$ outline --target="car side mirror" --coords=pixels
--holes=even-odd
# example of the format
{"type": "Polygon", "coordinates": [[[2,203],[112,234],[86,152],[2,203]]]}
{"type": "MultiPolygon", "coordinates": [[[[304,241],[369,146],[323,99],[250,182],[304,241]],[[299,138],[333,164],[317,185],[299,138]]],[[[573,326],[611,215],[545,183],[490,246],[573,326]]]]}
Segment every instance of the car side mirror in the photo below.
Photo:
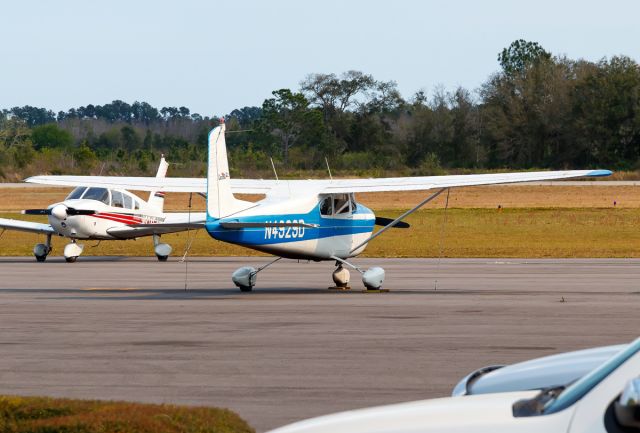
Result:
{"type": "Polygon", "coordinates": [[[625,427],[636,428],[640,428],[640,378],[636,378],[629,381],[625,387],[619,400],[614,404],[616,418],[619,424],[625,427]]]}

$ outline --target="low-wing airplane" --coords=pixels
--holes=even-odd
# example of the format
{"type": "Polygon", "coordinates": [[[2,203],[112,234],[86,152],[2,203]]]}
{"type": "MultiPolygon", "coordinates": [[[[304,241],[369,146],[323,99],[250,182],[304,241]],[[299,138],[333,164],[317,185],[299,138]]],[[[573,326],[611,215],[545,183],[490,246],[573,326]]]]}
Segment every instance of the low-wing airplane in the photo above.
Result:
{"type": "MultiPolygon", "coordinates": [[[[46,241],[35,245],[33,251],[37,261],[44,262],[52,249],[52,236],[56,235],[72,239],[64,248],[64,256],[67,262],[75,262],[84,249],[76,240],[124,240],[153,235],[155,253],[159,261],[166,261],[172,249],[170,245],[160,242],[160,235],[195,228],[200,228],[205,220],[205,213],[163,213],[164,192],[159,189],[151,189],[148,201],[143,200],[122,187],[116,188],[109,188],[92,183],[91,186],[79,185],[61,202],[55,203],[44,209],[25,209],[22,214],[33,215],[44,215],[48,217],[49,224],[0,218],[0,228],[37,233],[46,235],[46,241]],[[154,223],[170,223],[172,227],[155,226],[154,223]],[[147,225],[143,227],[136,227],[142,223],[147,225]]],[[[164,178],[169,164],[162,156],[155,180],[164,178]]]]}
{"type": "MultiPolygon", "coordinates": [[[[574,178],[609,176],[610,170],[579,170],[442,176],[363,179],[308,180],[275,181],[271,180],[230,180],[224,131],[224,122],[210,132],[208,143],[208,179],[186,178],[133,178],[62,176],[31,177],[27,182],[67,185],[87,184],[115,188],[126,184],[132,189],[152,190],[159,189],[169,192],[195,192],[207,195],[207,209],[205,223],[200,223],[213,238],[272,254],[276,258],[260,268],[241,267],[232,274],[232,281],[243,291],[250,291],[255,286],[257,274],[282,258],[322,261],[333,261],[337,264],[332,278],[338,287],[348,287],[350,277],[346,266],[359,272],[366,289],[380,289],[386,273],[379,266],[364,270],[347,260],[365,251],[367,244],[390,228],[402,226],[402,220],[449,188],[458,187],[574,178]],[[354,193],[411,190],[437,190],[394,220],[376,218],[373,211],[356,201],[354,193]],[[251,202],[236,199],[234,192],[260,192],[267,196],[261,201],[251,202]],[[384,226],[373,234],[375,224],[384,226]]],[[[156,223],[140,223],[137,227],[163,227],[170,229],[182,227],[167,221],[156,223]]]]}

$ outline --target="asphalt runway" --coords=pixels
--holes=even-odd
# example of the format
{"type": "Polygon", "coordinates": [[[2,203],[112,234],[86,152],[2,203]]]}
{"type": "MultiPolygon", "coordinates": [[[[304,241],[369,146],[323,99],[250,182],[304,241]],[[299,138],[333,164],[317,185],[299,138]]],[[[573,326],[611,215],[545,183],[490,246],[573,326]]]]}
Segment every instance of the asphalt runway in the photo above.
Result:
{"type": "Polygon", "coordinates": [[[150,258],[81,258],[73,265],[53,256],[41,264],[30,258],[0,258],[0,394],[42,395],[222,406],[235,410],[260,432],[299,419],[347,409],[448,395],[456,382],[469,371],[487,364],[509,363],[563,351],[631,341],[640,334],[640,260],[499,260],[355,259],[359,266],[381,265],[387,272],[387,293],[363,293],[359,277],[352,271],[352,292],[328,292],[333,264],[281,261],[259,274],[255,292],[241,294],[230,282],[230,273],[239,266],[265,264],[262,258],[196,258],[188,263],[188,288],[185,292],[185,264],[174,259],[164,264],[150,258]]]}

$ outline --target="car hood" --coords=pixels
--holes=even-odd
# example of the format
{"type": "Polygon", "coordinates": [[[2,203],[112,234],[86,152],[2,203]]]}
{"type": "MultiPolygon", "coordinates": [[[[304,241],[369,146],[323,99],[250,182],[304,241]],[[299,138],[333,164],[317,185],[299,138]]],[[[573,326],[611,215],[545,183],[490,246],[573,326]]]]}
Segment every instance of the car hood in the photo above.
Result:
{"type": "Polygon", "coordinates": [[[512,413],[512,406],[515,401],[536,396],[536,391],[519,392],[460,397],[453,397],[418,401],[344,412],[305,420],[273,430],[270,433],[376,433],[432,432],[457,432],[484,431],[481,426],[491,426],[490,431],[500,431],[499,426],[515,427],[510,421],[514,420],[512,413]]]}
{"type": "Polygon", "coordinates": [[[539,358],[499,368],[487,373],[474,376],[474,372],[462,379],[455,387],[452,394],[455,396],[467,394],[478,394],[508,392],[523,390],[531,390],[557,386],[566,385],[578,379],[602,364],[620,351],[624,349],[627,345],[613,345],[563,353],[539,358]]]}

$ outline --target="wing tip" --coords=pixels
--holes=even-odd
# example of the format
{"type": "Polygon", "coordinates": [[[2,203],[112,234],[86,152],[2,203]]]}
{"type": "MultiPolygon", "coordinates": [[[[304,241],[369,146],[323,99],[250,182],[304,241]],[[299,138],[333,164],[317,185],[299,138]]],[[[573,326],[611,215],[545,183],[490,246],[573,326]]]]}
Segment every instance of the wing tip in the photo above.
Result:
{"type": "Polygon", "coordinates": [[[602,169],[597,169],[599,170],[594,170],[590,171],[587,175],[589,177],[606,177],[611,175],[614,173],[610,170],[602,169]]]}

